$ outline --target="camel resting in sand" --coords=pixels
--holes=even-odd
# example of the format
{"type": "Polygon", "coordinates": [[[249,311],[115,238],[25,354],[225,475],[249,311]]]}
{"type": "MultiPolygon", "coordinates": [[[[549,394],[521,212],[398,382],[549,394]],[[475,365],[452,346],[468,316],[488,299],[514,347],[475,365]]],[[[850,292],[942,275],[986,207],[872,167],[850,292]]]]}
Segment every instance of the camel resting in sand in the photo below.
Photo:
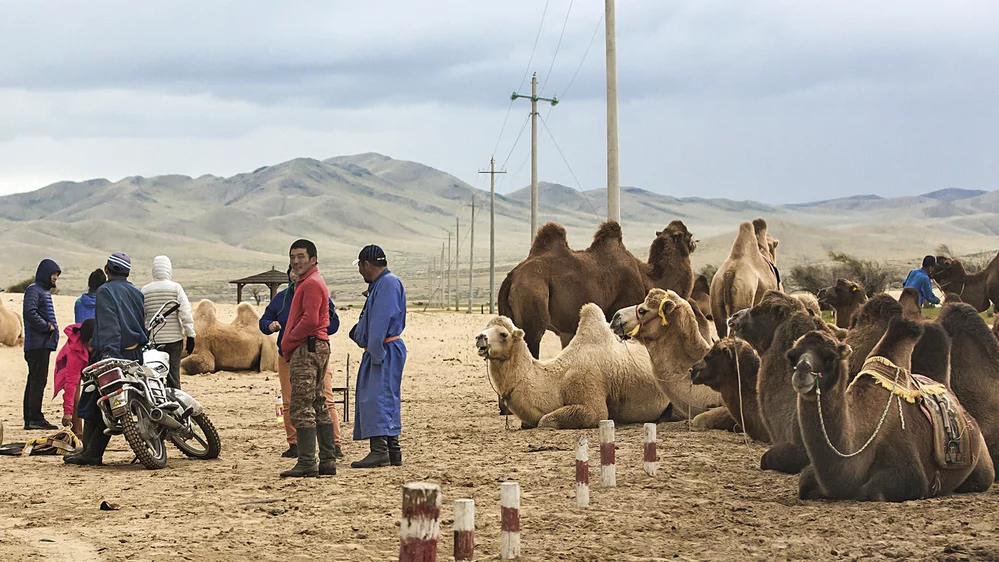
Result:
{"type": "Polygon", "coordinates": [[[277,371],[278,352],[274,338],[261,333],[259,329],[259,317],[249,304],[241,303],[237,308],[237,316],[230,325],[221,324],[217,319],[215,304],[208,300],[202,300],[197,306],[194,315],[196,334],[194,352],[182,360],[181,365],[183,371],[188,375],[227,371],[277,371]]]}
{"type": "Polygon", "coordinates": [[[7,309],[1,297],[0,299],[0,344],[10,347],[14,347],[23,343],[23,327],[21,317],[17,312],[7,309]]]}
{"type": "Polygon", "coordinates": [[[978,424],[966,414],[952,391],[944,385],[920,383],[933,394],[945,394],[953,409],[949,414],[967,441],[957,462],[952,461],[949,446],[946,459],[936,446],[933,425],[922,413],[920,403],[925,400],[910,377],[910,354],[923,329],[919,323],[897,317],[892,319],[884,335],[871,353],[861,374],[851,382],[848,364],[852,349],[825,331],[810,332],[798,340],[786,356],[795,369],[791,381],[798,395],[797,408],[799,425],[810,462],[799,477],[799,496],[803,499],[827,499],[873,501],[905,501],[959,492],[981,492],[990,489],[995,476],[994,466],[978,424]]]}
{"type": "Polygon", "coordinates": [[[999,254],[982,270],[973,274],[968,274],[960,260],[944,256],[936,256],[936,264],[930,272],[930,277],[937,282],[943,293],[955,293],[962,301],[976,308],[977,312],[985,312],[992,303],[999,309],[999,254]]]}
{"type": "Polygon", "coordinates": [[[760,358],[754,349],[746,341],[733,337],[727,337],[715,343],[702,360],[694,364],[691,371],[691,380],[694,384],[707,386],[720,393],[726,408],[732,417],[751,439],[769,444],[771,439],[759,411],[757,392],[757,380],[760,364],[760,358]]]}
{"type": "MultiPolygon", "coordinates": [[[[690,383],[689,374],[692,366],[703,358],[712,346],[701,334],[691,305],[672,290],[652,289],[642,303],[616,311],[610,326],[619,336],[637,339],[647,347],[656,377],[660,386],[669,398],[673,416],[682,419],[689,419],[722,406],[723,402],[719,393],[707,387],[690,383]]],[[[704,423],[704,427],[718,427],[715,422],[721,422],[727,418],[715,419],[712,415],[714,422],[704,423]]],[[[728,417],[724,427],[731,427],[735,421],[728,417]]]]}
{"type": "Polygon", "coordinates": [[[667,396],[658,386],[647,351],[640,345],[622,342],[612,333],[605,320],[603,311],[596,304],[588,303],[581,308],[576,335],[557,357],[543,361],[532,358],[522,331],[507,317],[497,315],[476,338],[477,353],[488,361],[490,375],[496,390],[526,428],[543,427],[559,429],[597,428],[600,420],[611,419],[619,423],[639,423],[660,421],[669,404],[667,396]]]}
{"type": "Polygon", "coordinates": [[[766,220],[758,218],[753,221],[741,223],[729,256],[716,272],[712,280],[710,290],[711,311],[719,337],[725,337],[728,333],[727,320],[738,311],[751,308],[757,304],[768,290],[781,290],[781,285],[776,268],[776,248],[779,242],[768,233],[766,220]]]}
{"type": "Polygon", "coordinates": [[[501,284],[497,298],[500,314],[508,317],[525,332],[525,339],[533,357],[538,358],[541,339],[547,329],[557,333],[564,348],[574,335],[579,321],[579,311],[584,304],[593,302],[599,306],[607,319],[619,308],[640,301],[651,287],[670,288],[685,297],[689,296],[694,281],[689,257],[696,247],[696,242],[682,221],[674,220],[662,231],[658,232],[650,247],[648,262],[641,262],[624,247],[620,225],[614,221],[607,221],[598,228],[587,250],[575,251],[570,249],[564,228],[552,221],[539,228],[528,257],[509,272],[501,284]]]}

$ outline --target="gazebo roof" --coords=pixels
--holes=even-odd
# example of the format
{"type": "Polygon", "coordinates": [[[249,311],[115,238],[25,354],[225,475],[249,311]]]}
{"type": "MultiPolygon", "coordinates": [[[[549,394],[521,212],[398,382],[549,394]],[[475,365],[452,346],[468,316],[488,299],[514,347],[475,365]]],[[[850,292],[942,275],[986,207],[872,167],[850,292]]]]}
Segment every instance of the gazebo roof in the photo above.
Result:
{"type": "Polygon", "coordinates": [[[286,272],[276,270],[273,266],[271,270],[228,282],[231,284],[280,284],[289,282],[286,272]]]}

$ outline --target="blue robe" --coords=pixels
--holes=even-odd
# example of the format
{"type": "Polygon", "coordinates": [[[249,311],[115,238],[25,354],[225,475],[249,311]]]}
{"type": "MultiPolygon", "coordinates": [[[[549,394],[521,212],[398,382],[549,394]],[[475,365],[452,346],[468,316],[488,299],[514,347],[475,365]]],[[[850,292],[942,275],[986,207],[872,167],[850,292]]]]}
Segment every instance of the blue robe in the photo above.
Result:
{"type": "Polygon", "coordinates": [[[357,324],[350,330],[350,338],[360,347],[365,348],[358,372],[355,390],[355,413],[353,440],[363,440],[379,436],[398,436],[401,432],[401,380],[407,353],[406,348],[401,338],[385,344],[384,339],[401,335],[405,327],[406,299],[404,288],[400,280],[386,268],[381,275],[369,285],[369,295],[357,324]]]}

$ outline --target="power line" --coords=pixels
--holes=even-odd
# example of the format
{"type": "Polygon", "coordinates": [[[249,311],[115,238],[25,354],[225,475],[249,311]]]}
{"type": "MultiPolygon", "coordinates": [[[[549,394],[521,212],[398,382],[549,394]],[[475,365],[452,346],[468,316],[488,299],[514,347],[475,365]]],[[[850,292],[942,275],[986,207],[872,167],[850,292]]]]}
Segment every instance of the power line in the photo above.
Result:
{"type": "Polygon", "coordinates": [[[563,161],[577,185],[577,188],[587,202],[594,214],[599,217],[599,215],[583,189],[579,181],[564,155],[548,126],[546,121],[542,117],[542,122],[543,128],[548,134],[563,161]]]}
{"type": "Polygon", "coordinates": [[[549,78],[559,51],[564,34],[572,7],[574,0],[570,0],[569,6],[567,11],[556,47],[550,66],[543,81],[541,91],[540,93],[543,94],[546,87],[547,87],[549,78]]]}
{"type": "MultiPolygon", "coordinates": [[[[516,90],[522,89],[530,70],[543,27],[544,22],[550,0],[546,0],[545,6],[532,51],[531,55],[520,84],[516,90]]],[[[494,157],[499,146],[512,109],[513,104],[515,100],[511,99],[498,137],[492,153],[494,157]]]]}
{"type": "Polygon", "coordinates": [[[588,55],[589,51],[596,36],[600,29],[600,27],[604,20],[604,15],[602,14],[598,21],[581,60],[568,84],[565,88],[562,94],[563,98],[573,84],[588,55]]]}
{"type": "Polygon", "coordinates": [[[527,124],[530,119],[531,115],[529,113],[526,117],[521,129],[510,151],[501,166],[501,168],[505,168],[507,163],[512,155],[519,141],[523,134],[526,129],[527,124]]]}

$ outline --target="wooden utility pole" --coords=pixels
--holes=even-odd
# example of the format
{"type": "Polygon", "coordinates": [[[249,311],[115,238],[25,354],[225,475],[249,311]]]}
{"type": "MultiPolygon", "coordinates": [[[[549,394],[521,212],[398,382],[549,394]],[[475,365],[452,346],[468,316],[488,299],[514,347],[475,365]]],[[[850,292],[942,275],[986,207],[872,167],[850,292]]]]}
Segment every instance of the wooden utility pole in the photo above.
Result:
{"type": "Polygon", "coordinates": [[[605,30],[606,64],[607,142],[607,186],[608,220],[621,221],[620,201],[618,126],[617,73],[616,64],[615,0],[605,0],[605,30]]]}
{"type": "Polygon", "coordinates": [[[471,202],[470,244],[469,247],[469,274],[468,301],[467,314],[471,314],[472,310],[473,290],[473,277],[474,255],[474,230],[475,210],[474,195],[471,202]]]}
{"type": "Polygon", "coordinates": [[[491,157],[490,164],[490,169],[487,171],[479,171],[479,173],[490,173],[490,253],[489,286],[489,308],[490,314],[495,314],[495,174],[502,174],[506,171],[495,171],[495,159],[491,157]]]}
{"type": "Polygon", "coordinates": [[[550,102],[552,106],[557,105],[558,101],[557,97],[547,98],[541,98],[537,96],[537,83],[536,72],[532,76],[532,91],[531,96],[521,95],[514,91],[511,96],[511,100],[515,100],[519,98],[529,98],[531,102],[532,146],[531,164],[532,168],[531,199],[531,231],[530,235],[532,244],[537,231],[538,199],[538,171],[537,148],[538,143],[537,136],[537,101],[544,101],[550,102]]]}

